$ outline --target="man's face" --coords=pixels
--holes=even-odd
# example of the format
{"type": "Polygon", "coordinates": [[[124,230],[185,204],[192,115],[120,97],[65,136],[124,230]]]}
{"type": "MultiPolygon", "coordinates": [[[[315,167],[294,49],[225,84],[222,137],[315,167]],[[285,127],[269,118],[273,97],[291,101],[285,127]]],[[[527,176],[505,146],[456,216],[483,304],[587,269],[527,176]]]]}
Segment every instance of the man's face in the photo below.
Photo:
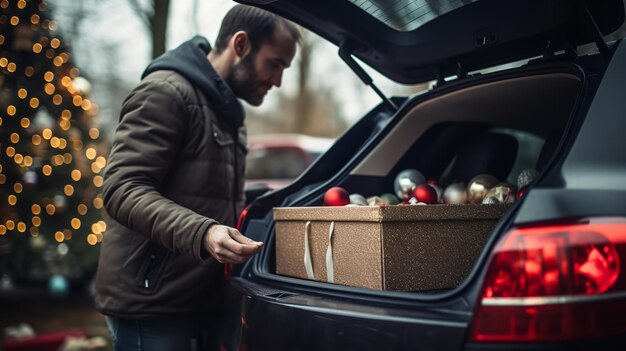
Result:
{"type": "Polygon", "coordinates": [[[275,35],[273,42],[262,44],[255,53],[253,52],[249,53],[238,63],[234,65],[225,79],[237,97],[241,98],[254,106],[259,106],[267,93],[273,86],[280,86],[284,69],[290,66],[296,50],[296,44],[286,32],[279,30],[275,35]]]}

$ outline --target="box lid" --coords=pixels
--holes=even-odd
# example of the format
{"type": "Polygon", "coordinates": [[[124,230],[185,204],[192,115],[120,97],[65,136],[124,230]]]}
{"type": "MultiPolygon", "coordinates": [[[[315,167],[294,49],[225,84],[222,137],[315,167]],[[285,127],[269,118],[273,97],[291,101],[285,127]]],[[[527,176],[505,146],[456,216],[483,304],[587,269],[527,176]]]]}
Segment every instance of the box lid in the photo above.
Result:
{"type": "Polygon", "coordinates": [[[392,221],[396,222],[411,221],[453,220],[474,219],[496,219],[502,216],[510,205],[506,204],[495,204],[491,205],[483,204],[476,205],[472,204],[453,205],[443,204],[435,204],[423,206],[418,205],[410,206],[344,206],[330,207],[277,207],[273,209],[275,221],[300,221],[304,220],[319,221],[344,221],[383,222],[392,221]]]}

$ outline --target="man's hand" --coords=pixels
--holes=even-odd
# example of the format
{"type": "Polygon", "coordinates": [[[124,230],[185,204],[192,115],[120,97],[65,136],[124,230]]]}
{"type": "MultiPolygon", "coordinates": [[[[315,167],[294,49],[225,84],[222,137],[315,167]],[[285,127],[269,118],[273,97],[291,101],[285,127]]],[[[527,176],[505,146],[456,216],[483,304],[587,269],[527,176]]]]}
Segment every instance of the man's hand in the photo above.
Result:
{"type": "Polygon", "coordinates": [[[237,264],[243,262],[253,255],[259,252],[263,246],[263,242],[256,242],[242,235],[237,229],[222,225],[214,224],[209,227],[207,234],[204,238],[204,247],[219,263],[230,263],[237,264]]]}

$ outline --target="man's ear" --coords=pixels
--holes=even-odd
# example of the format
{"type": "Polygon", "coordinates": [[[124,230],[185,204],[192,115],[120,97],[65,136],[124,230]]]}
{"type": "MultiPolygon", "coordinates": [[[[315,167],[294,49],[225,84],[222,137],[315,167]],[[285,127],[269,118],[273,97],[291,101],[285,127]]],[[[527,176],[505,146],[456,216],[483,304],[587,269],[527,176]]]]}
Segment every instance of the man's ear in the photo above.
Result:
{"type": "Polygon", "coordinates": [[[233,51],[240,60],[247,55],[250,50],[250,41],[248,35],[245,31],[238,31],[232,36],[231,43],[233,51]]]}

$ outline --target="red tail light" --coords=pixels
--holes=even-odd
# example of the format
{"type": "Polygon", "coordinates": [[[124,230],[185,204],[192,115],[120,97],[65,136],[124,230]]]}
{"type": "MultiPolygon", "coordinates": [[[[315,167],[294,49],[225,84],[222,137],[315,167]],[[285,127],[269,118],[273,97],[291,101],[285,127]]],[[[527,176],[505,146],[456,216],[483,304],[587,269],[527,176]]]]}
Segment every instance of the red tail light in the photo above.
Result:
{"type": "Polygon", "coordinates": [[[233,268],[233,264],[229,263],[225,263],[224,266],[224,275],[225,277],[229,277],[231,273],[233,268]]]}
{"type": "MultiPolygon", "coordinates": [[[[238,219],[236,226],[237,230],[241,230],[243,222],[244,222],[247,215],[250,207],[252,205],[247,205],[242,211],[238,219]]],[[[224,264],[224,274],[227,278],[231,273],[233,268],[233,264],[230,264],[226,263],[228,264],[224,264]]]]}
{"type": "Polygon", "coordinates": [[[626,333],[626,279],[621,262],[626,261],[626,218],[613,219],[596,219],[577,224],[514,229],[501,240],[491,257],[474,320],[471,328],[470,340],[482,342],[528,342],[573,340],[626,333]]]}
{"type": "Polygon", "coordinates": [[[251,205],[247,205],[242,211],[238,219],[236,226],[237,230],[241,230],[242,225],[244,221],[247,216],[249,209],[251,205]]]}

